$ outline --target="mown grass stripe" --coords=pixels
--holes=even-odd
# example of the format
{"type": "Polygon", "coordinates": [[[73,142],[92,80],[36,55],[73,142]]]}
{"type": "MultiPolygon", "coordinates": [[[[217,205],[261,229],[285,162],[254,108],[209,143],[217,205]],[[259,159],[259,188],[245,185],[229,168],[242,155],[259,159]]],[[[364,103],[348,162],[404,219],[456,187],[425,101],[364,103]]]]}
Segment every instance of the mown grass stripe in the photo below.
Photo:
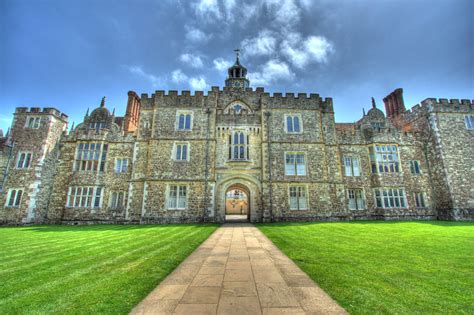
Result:
{"type": "Polygon", "coordinates": [[[284,252],[315,280],[326,291],[351,313],[358,314],[387,313],[438,313],[447,314],[451,313],[468,314],[474,313],[474,246],[474,224],[467,222],[437,222],[355,222],[333,223],[298,223],[259,225],[260,229],[284,252]]]}
{"type": "Polygon", "coordinates": [[[216,229],[216,225],[171,225],[167,226],[98,226],[76,227],[66,226],[4,229],[0,229],[0,237],[9,234],[3,240],[4,246],[0,247],[0,268],[14,256],[17,265],[8,263],[9,269],[0,275],[3,282],[0,288],[0,314],[34,313],[56,313],[61,314],[82,313],[86,314],[95,313],[126,313],[138,302],[177,265],[216,229]],[[19,250],[24,251],[23,261],[19,260],[17,254],[19,250]],[[34,258],[25,254],[34,253],[34,258]],[[29,245],[35,248],[29,252],[29,245]],[[16,238],[22,241],[15,242],[16,238]]]}
{"type": "MultiPolygon", "coordinates": [[[[106,238],[93,238],[94,241],[89,241],[88,243],[84,243],[85,237],[77,241],[77,246],[72,246],[66,243],[62,251],[54,251],[50,250],[48,255],[44,254],[37,257],[52,256],[59,259],[64,260],[66,257],[59,255],[70,251],[73,255],[73,260],[76,255],[83,255],[83,253],[78,250],[86,246],[90,249],[95,248],[95,252],[101,250],[110,246],[114,243],[118,243],[122,240],[127,239],[127,236],[119,236],[111,235],[106,238]],[[96,244],[103,244],[100,248],[95,247],[96,244]],[[104,241],[108,241],[111,240],[111,243],[107,243],[104,241]]],[[[47,263],[50,262],[54,262],[54,258],[52,261],[45,261],[33,262],[29,265],[23,265],[19,268],[33,268],[37,264],[47,263]]],[[[164,236],[174,233],[172,229],[161,235],[164,236]]],[[[0,264],[1,268],[8,268],[8,264],[0,264]]],[[[139,237],[143,237],[146,233],[139,237]]],[[[34,255],[35,251],[31,254],[34,255]]],[[[52,249],[51,247],[48,249],[52,249]]]]}
{"type": "MultiPolygon", "coordinates": [[[[108,257],[110,252],[104,252],[102,247],[100,250],[101,254],[97,253],[94,255],[90,255],[88,259],[78,260],[76,265],[70,265],[69,268],[76,271],[70,272],[65,276],[60,279],[48,283],[45,285],[52,285],[50,284],[59,285],[74,278],[80,277],[90,272],[95,274],[95,268],[101,265],[101,258],[110,258],[105,261],[109,263],[131,254],[136,251],[146,250],[151,247],[160,245],[160,243],[169,239],[178,237],[186,231],[184,230],[177,233],[171,230],[166,233],[164,233],[156,245],[147,243],[138,248],[135,247],[141,240],[135,240],[115,249],[114,251],[118,251],[123,254],[112,258],[108,257]],[[90,264],[91,261],[100,261],[96,264],[90,264]],[[136,248],[132,250],[127,250],[131,248],[136,248]]],[[[41,290],[44,286],[41,281],[41,274],[35,272],[34,277],[28,277],[30,281],[32,281],[38,285],[28,287],[28,288],[23,287],[21,291],[22,296],[29,293],[29,292],[34,293],[41,290]]],[[[5,300],[17,298],[19,294],[17,294],[6,298],[5,300]]],[[[21,284],[25,282],[19,281],[13,277],[16,283],[21,284]]],[[[47,273],[44,277],[50,277],[47,273]]],[[[0,305],[3,303],[0,300],[0,305]]]]}

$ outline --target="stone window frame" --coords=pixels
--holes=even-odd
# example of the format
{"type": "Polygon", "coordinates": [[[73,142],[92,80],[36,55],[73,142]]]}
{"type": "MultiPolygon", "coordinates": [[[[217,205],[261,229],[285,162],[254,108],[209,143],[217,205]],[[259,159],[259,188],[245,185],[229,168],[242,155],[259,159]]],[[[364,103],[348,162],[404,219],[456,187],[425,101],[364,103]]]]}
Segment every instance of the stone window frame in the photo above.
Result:
{"type": "Polygon", "coordinates": [[[15,168],[18,169],[29,169],[31,166],[33,160],[33,156],[34,156],[32,151],[19,151],[17,157],[15,164],[15,168]],[[21,160],[21,155],[25,155],[23,160],[21,160]],[[20,167],[19,165],[20,161],[22,162],[20,167]],[[29,154],[29,159],[27,159],[27,157],[29,154]],[[28,162],[27,166],[26,163],[26,162],[28,162]]]}
{"type": "Polygon", "coordinates": [[[413,175],[417,176],[422,174],[421,165],[420,160],[409,160],[409,165],[410,173],[413,175]]]}
{"type": "Polygon", "coordinates": [[[229,145],[229,152],[228,161],[250,161],[250,135],[248,130],[244,129],[235,129],[230,133],[228,147],[229,145]],[[244,152],[244,157],[242,158],[235,158],[235,150],[237,147],[238,156],[240,157],[240,149],[243,148],[244,152]],[[235,134],[239,134],[238,139],[238,143],[235,143],[235,134]],[[241,139],[240,134],[244,135],[243,136],[243,143],[241,143],[241,139]]]}
{"type": "Polygon", "coordinates": [[[125,158],[119,157],[114,159],[114,173],[118,174],[127,173],[129,169],[129,165],[130,163],[128,158],[125,158]],[[124,161],[126,161],[125,166],[124,168],[124,161]],[[119,160],[120,161],[122,162],[119,163],[119,160]],[[120,167],[118,167],[119,165],[120,164],[120,167]]]}
{"type": "Polygon", "coordinates": [[[366,210],[367,208],[367,204],[365,190],[366,189],[357,187],[355,188],[346,188],[347,206],[349,210],[355,211],[359,211],[366,210]],[[350,203],[350,199],[355,199],[355,208],[351,208],[350,203]],[[354,193],[355,198],[350,198],[350,193],[351,189],[354,193]],[[361,200],[363,204],[362,207],[359,207],[358,200],[361,200]],[[360,192],[360,199],[358,199],[356,192],[360,192]]]}
{"type": "Polygon", "coordinates": [[[371,164],[371,173],[374,174],[397,173],[402,173],[402,168],[400,156],[400,150],[398,144],[390,143],[375,143],[368,146],[369,155],[369,159],[371,164]],[[386,155],[388,159],[384,160],[384,155],[386,155]],[[377,151],[377,147],[381,147],[379,151],[377,151]],[[392,156],[392,160],[390,160],[389,155],[392,156]],[[393,148],[395,148],[395,153],[393,152],[393,148]],[[385,166],[387,166],[387,171],[385,170],[385,166]],[[382,155],[381,159],[377,158],[382,155]],[[396,158],[393,160],[394,154],[396,158]],[[382,166],[382,171],[379,170],[382,166]],[[391,170],[393,165],[393,171],[391,170]],[[382,148],[386,148],[385,150],[382,148]]]}
{"type": "Polygon", "coordinates": [[[415,203],[415,208],[420,209],[424,209],[428,207],[427,199],[426,197],[426,193],[424,192],[415,192],[414,191],[413,196],[415,203]]]}
{"type": "Polygon", "coordinates": [[[174,183],[172,184],[168,184],[166,185],[165,196],[165,209],[168,210],[177,210],[182,211],[187,209],[188,207],[189,187],[187,184],[178,184],[174,183]],[[170,206],[171,201],[171,197],[170,194],[173,187],[176,187],[176,192],[175,201],[175,206],[170,206]],[[184,207],[180,207],[180,194],[182,191],[183,186],[184,188],[185,193],[184,200],[184,207]]]}
{"type": "Polygon", "coordinates": [[[374,198],[374,202],[375,208],[390,209],[405,209],[409,208],[409,206],[407,198],[406,191],[404,187],[379,187],[373,188],[374,198]],[[391,206],[390,198],[393,197],[393,203],[395,206],[391,206]],[[395,197],[399,198],[398,199],[399,206],[396,206],[396,200],[395,197]],[[397,196],[394,196],[393,192],[396,190],[397,192],[397,196]],[[401,206],[401,199],[404,203],[404,206],[401,206]],[[400,196],[400,191],[402,191],[402,196],[400,196]],[[391,191],[392,195],[391,197],[389,193],[391,191]],[[385,203],[388,199],[388,205],[385,203]],[[387,195],[384,193],[387,192],[387,195]],[[380,203],[379,200],[377,200],[380,199],[380,203]],[[378,205],[381,204],[381,206],[378,205]]]}
{"type": "Polygon", "coordinates": [[[307,152],[303,151],[285,151],[284,154],[284,175],[287,176],[291,176],[304,177],[308,176],[307,152]],[[295,166],[295,174],[291,175],[287,174],[287,167],[286,169],[287,163],[287,155],[289,155],[290,154],[295,154],[293,155],[302,154],[304,157],[304,174],[298,174],[297,170],[297,166],[296,159],[294,164],[295,166]]]}
{"type": "MultiPolygon", "coordinates": [[[[171,159],[176,162],[188,162],[190,161],[191,145],[189,141],[176,141],[172,143],[174,144],[173,145],[171,159]],[[177,159],[177,149],[178,145],[186,145],[186,159],[177,159]]],[[[181,150],[181,154],[182,156],[182,152],[181,150]]]]}
{"type": "Polygon", "coordinates": [[[19,208],[23,199],[24,192],[23,188],[9,188],[7,192],[7,196],[4,207],[7,208],[19,208]],[[20,195],[18,198],[18,193],[20,193],[20,195]]]}
{"type": "Polygon", "coordinates": [[[31,129],[39,129],[41,126],[42,117],[37,115],[28,115],[25,122],[24,128],[31,129]],[[32,120],[33,118],[33,122],[34,123],[30,124],[30,120],[32,120]]]}
{"type": "Polygon", "coordinates": [[[466,129],[469,130],[474,130],[474,115],[465,115],[464,117],[464,121],[466,129]]]}
{"type": "Polygon", "coordinates": [[[126,192],[124,191],[110,191],[109,196],[108,208],[111,209],[121,209],[125,208],[126,202],[126,192]],[[119,202],[121,199],[121,203],[119,202]]]}
{"type": "Polygon", "coordinates": [[[95,186],[87,185],[83,186],[79,185],[72,185],[74,186],[69,186],[67,191],[66,208],[77,209],[98,209],[102,208],[103,201],[104,195],[104,186],[95,186]],[[74,194],[72,194],[73,188],[74,190],[74,194]],[[83,192],[87,190],[86,194],[83,192]],[[80,193],[78,193],[80,187],[80,193]],[[84,202],[82,201],[85,197],[84,202]]]}
{"type": "MultiPolygon", "coordinates": [[[[308,185],[306,184],[290,184],[288,187],[288,192],[287,190],[288,196],[288,209],[291,211],[306,211],[310,210],[309,201],[308,185]],[[296,209],[291,207],[291,189],[293,188],[304,188],[305,197],[304,195],[304,197],[306,201],[306,207],[302,208],[300,208],[300,204],[299,199],[302,197],[298,196],[297,199],[297,207],[296,209]]],[[[299,191],[298,194],[300,193],[299,191]]]]}
{"type": "MultiPolygon", "coordinates": [[[[292,114],[286,113],[288,114],[284,114],[284,127],[285,133],[290,134],[302,134],[304,129],[303,127],[303,123],[302,114],[300,113],[290,113],[292,114]],[[299,132],[292,131],[288,131],[288,127],[287,122],[288,117],[292,117],[292,121],[294,122],[294,117],[298,117],[300,130],[299,132]]],[[[293,128],[294,130],[294,125],[293,128]]]]}
{"type": "Polygon", "coordinates": [[[362,175],[362,170],[361,165],[360,158],[358,155],[350,154],[344,154],[342,158],[342,162],[343,168],[344,169],[343,173],[345,177],[361,177],[362,175]],[[348,166],[346,163],[349,159],[350,163],[350,174],[348,175],[346,171],[348,166]],[[358,175],[355,175],[354,159],[357,163],[358,175]]]}
{"type": "Polygon", "coordinates": [[[73,172],[98,172],[102,173],[106,171],[107,167],[108,144],[103,141],[81,141],[76,143],[76,146],[74,154],[73,172]],[[101,149],[93,151],[89,148],[91,144],[94,144],[95,149],[99,144],[101,149]],[[81,155],[79,159],[79,149],[82,144],[81,155]],[[95,152],[93,157],[91,160],[90,152],[95,152]],[[97,165],[95,167],[94,165],[93,161],[97,161],[97,165]],[[88,145],[88,150],[85,149],[85,145],[88,145]],[[89,156],[87,158],[87,153],[84,152],[89,152],[89,156]],[[85,165],[85,169],[83,169],[83,165],[85,165]],[[95,156],[98,154],[97,159],[95,156]],[[85,164],[83,163],[85,160],[85,164]]]}
{"type": "Polygon", "coordinates": [[[191,131],[193,130],[194,116],[194,111],[192,110],[177,110],[176,113],[175,126],[175,130],[178,131],[191,131]],[[184,126],[183,130],[179,128],[179,123],[180,115],[184,115],[184,126]],[[189,115],[190,115],[190,128],[188,129],[185,128],[186,127],[186,116],[189,115]]]}

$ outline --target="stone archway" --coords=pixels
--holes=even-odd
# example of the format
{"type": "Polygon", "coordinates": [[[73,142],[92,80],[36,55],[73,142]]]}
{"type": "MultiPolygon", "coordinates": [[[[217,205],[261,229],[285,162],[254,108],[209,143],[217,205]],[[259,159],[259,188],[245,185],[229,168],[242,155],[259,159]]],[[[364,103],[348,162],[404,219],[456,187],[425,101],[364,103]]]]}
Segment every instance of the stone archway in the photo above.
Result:
{"type": "Polygon", "coordinates": [[[216,217],[221,221],[225,221],[226,211],[226,194],[233,189],[239,189],[247,194],[248,202],[248,220],[251,222],[261,222],[263,213],[261,209],[261,197],[260,193],[261,189],[261,184],[255,177],[245,174],[240,175],[232,175],[222,176],[216,184],[216,217]]]}
{"type": "Polygon", "coordinates": [[[248,188],[242,184],[238,183],[239,184],[234,184],[227,188],[225,195],[225,221],[234,220],[243,220],[250,221],[250,192],[248,188]]]}

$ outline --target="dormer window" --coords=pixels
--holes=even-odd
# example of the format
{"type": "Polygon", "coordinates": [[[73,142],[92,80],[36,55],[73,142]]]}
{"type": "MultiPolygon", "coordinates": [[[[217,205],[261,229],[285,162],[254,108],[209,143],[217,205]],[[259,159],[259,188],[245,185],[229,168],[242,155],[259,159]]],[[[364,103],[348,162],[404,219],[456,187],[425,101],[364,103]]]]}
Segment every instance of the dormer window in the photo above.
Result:
{"type": "Polygon", "coordinates": [[[385,128],[385,124],[382,122],[372,122],[371,124],[373,129],[376,129],[385,128]]]}
{"type": "Polygon", "coordinates": [[[91,129],[95,129],[97,133],[98,132],[102,129],[106,127],[106,123],[104,122],[94,122],[90,123],[89,128],[91,129]]]}

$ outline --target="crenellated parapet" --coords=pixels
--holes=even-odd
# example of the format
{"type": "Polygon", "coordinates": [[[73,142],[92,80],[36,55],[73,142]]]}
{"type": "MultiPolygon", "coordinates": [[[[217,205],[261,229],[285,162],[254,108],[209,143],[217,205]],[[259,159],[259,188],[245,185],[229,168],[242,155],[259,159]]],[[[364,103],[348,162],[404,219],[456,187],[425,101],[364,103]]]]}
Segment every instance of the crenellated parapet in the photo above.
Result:
{"type": "Polygon", "coordinates": [[[17,107],[15,111],[15,115],[21,114],[32,115],[51,115],[64,121],[67,122],[69,116],[55,108],[49,107],[42,108],[38,107],[17,107]]]}
{"type": "Polygon", "coordinates": [[[194,93],[188,90],[179,91],[175,90],[164,91],[159,89],[150,95],[145,93],[140,95],[141,109],[147,110],[156,107],[212,107],[223,108],[227,106],[230,100],[239,99],[245,102],[251,103],[258,107],[260,103],[264,103],[266,108],[275,109],[281,108],[292,109],[320,110],[329,113],[334,113],[332,98],[321,98],[319,94],[313,93],[309,94],[305,93],[272,93],[265,92],[264,88],[259,87],[255,89],[250,87],[243,89],[239,89],[232,87],[228,87],[220,88],[214,85],[207,93],[203,91],[194,91],[194,93]]]}
{"type": "Polygon", "coordinates": [[[417,104],[399,115],[395,120],[405,131],[415,129],[420,121],[425,121],[422,119],[426,118],[429,113],[469,113],[474,111],[474,100],[471,101],[467,99],[450,99],[442,98],[438,99],[434,98],[427,98],[420,103],[422,104],[417,104]]]}
{"type": "Polygon", "coordinates": [[[434,98],[428,98],[421,102],[422,106],[427,106],[430,111],[439,112],[469,112],[474,110],[474,100],[464,99],[450,99],[442,98],[438,99],[434,98]]]}

